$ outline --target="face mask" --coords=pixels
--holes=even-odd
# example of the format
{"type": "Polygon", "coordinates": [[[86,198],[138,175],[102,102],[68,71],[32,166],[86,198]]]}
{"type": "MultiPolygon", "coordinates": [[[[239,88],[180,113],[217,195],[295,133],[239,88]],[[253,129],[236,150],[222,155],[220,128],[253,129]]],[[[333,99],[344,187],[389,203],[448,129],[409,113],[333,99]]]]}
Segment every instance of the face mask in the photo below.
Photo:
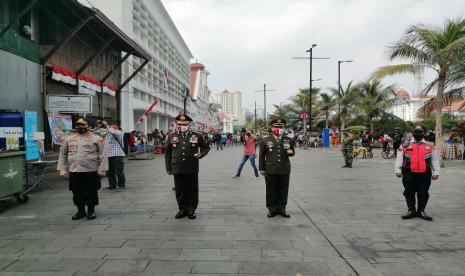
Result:
{"type": "Polygon", "coordinates": [[[189,130],[189,126],[187,125],[178,125],[178,131],[183,132],[187,132],[189,130]]]}
{"type": "Polygon", "coordinates": [[[272,132],[275,136],[280,136],[284,133],[284,129],[282,128],[274,128],[273,127],[272,132]]]}
{"type": "Polygon", "coordinates": [[[421,141],[423,137],[423,135],[421,134],[414,134],[413,136],[415,141],[421,141]]]}
{"type": "Polygon", "coordinates": [[[85,127],[77,127],[76,129],[78,133],[82,133],[80,134],[87,132],[88,129],[85,127]]]}

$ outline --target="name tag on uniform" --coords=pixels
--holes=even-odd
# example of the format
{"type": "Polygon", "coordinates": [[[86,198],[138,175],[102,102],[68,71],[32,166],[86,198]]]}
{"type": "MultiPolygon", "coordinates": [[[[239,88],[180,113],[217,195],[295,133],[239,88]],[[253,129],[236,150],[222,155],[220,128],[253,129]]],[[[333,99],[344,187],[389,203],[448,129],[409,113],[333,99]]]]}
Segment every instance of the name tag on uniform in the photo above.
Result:
{"type": "Polygon", "coordinates": [[[430,150],[432,148],[429,146],[425,146],[425,150],[430,150]]]}
{"type": "Polygon", "coordinates": [[[290,149],[290,144],[287,142],[285,142],[283,146],[285,150],[286,148],[286,150],[289,149],[290,149]]]}

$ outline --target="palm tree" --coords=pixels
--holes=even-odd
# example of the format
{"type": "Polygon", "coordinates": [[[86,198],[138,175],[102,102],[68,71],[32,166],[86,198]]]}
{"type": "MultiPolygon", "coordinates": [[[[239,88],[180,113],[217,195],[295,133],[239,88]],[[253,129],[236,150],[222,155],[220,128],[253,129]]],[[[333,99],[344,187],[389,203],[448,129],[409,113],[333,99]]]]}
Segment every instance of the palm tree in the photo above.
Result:
{"type": "Polygon", "coordinates": [[[340,129],[345,129],[345,122],[349,120],[351,116],[351,112],[353,111],[353,107],[355,106],[357,98],[359,94],[357,87],[353,85],[353,81],[351,81],[344,89],[341,85],[340,89],[334,88],[329,89],[334,96],[337,104],[340,129]]]}
{"type": "MultiPolygon", "coordinates": [[[[291,123],[298,124],[300,121],[300,114],[303,112],[308,112],[310,101],[310,96],[309,89],[301,89],[296,95],[290,98],[292,103],[287,106],[289,112],[289,116],[291,123]]],[[[317,96],[321,88],[312,88],[312,118],[316,117],[315,116],[316,110],[315,108],[317,104],[317,96]]]]}
{"type": "Polygon", "coordinates": [[[325,118],[325,127],[328,128],[328,123],[329,115],[330,111],[331,111],[337,106],[337,102],[334,96],[326,93],[322,93],[321,95],[320,93],[320,107],[322,112],[324,112],[325,118]]]}
{"type": "Polygon", "coordinates": [[[454,81],[450,75],[450,70],[458,64],[465,45],[465,19],[449,19],[442,28],[429,27],[421,24],[410,27],[402,38],[390,47],[390,59],[393,60],[397,58],[410,60],[411,63],[385,66],[378,69],[374,74],[375,77],[380,78],[389,75],[404,73],[411,73],[416,74],[421,73],[427,69],[431,69],[437,73],[437,78],[427,87],[430,89],[437,86],[437,93],[435,101],[436,119],[436,145],[441,147],[443,139],[442,134],[442,115],[443,97],[446,86],[450,84],[454,81]]]}
{"type": "Polygon", "coordinates": [[[403,99],[396,97],[394,85],[384,87],[379,79],[371,79],[357,84],[357,88],[359,95],[357,98],[357,107],[365,116],[370,126],[371,133],[373,133],[374,128],[373,125],[373,118],[380,117],[385,111],[387,109],[398,103],[403,99]]]}
{"type": "Polygon", "coordinates": [[[275,104],[273,105],[275,109],[273,113],[269,117],[269,121],[271,121],[278,118],[282,118],[288,121],[289,113],[289,107],[286,103],[286,105],[277,105],[275,104]]]}

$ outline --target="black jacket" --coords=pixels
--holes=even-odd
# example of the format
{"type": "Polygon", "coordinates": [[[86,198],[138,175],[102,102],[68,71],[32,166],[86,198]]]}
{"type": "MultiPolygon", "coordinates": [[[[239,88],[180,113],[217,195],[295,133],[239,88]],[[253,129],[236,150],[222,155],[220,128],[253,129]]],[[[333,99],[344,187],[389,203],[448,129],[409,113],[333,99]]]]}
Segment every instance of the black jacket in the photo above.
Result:
{"type": "Polygon", "coordinates": [[[166,170],[172,172],[173,174],[177,174],[198,173],[199,169],[199,160],[209,153],[210,148],[200,133],[188,131],[183,137],[183,134],[177,132],[168,135],[166,142],[165,162],[166,170]],[[201,154],[200,159],[193,156],[197,153],[201,154]]]}
{"type": "Polygon", "coordinates": [[[259,170],[264,171],[268,174],[290,174],[291,170],[291,164],[289,158],[290,157],[295,155],[295,152],[293,140],[287,137],[283,136],[280,138],[276,138],[273,134],[267,137],[262,139],[260,143],[259,158],[259,170]],[[287,154],[287,149],[292,150],[292,154],[287,154]]]}

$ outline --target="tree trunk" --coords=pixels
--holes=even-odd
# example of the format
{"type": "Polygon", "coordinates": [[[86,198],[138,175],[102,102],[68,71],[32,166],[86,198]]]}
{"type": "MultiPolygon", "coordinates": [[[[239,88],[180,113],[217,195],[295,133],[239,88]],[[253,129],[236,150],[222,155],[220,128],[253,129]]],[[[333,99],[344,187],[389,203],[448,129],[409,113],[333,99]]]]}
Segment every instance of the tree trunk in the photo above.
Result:
{"type": "Polygon", "coordinates": [[[371,117],[369,118],[370,130],[370,131],[373,136],[374,130],[373,118],[371,117]]]}
{"type": "Polygon", "coordinates": [[[328,128],[328,121],[329,113],[330,112],[326,111],[325,116],[325,127],[328,128]]]}
{"type": "Polygon", "coordinates": [[[438,87],[437,94],[435,102],[435,108],[436,112],[435,117],[436,117],[435,130],[435,137],[436,149],[439,159],[440,159],[441,167],[444,167],[444,163],[442,155],[443,140],[442,117],[443,95],[445,87],[445,83],[446,75],[443,71],[439,74],[438,83],[438,87]]]}

